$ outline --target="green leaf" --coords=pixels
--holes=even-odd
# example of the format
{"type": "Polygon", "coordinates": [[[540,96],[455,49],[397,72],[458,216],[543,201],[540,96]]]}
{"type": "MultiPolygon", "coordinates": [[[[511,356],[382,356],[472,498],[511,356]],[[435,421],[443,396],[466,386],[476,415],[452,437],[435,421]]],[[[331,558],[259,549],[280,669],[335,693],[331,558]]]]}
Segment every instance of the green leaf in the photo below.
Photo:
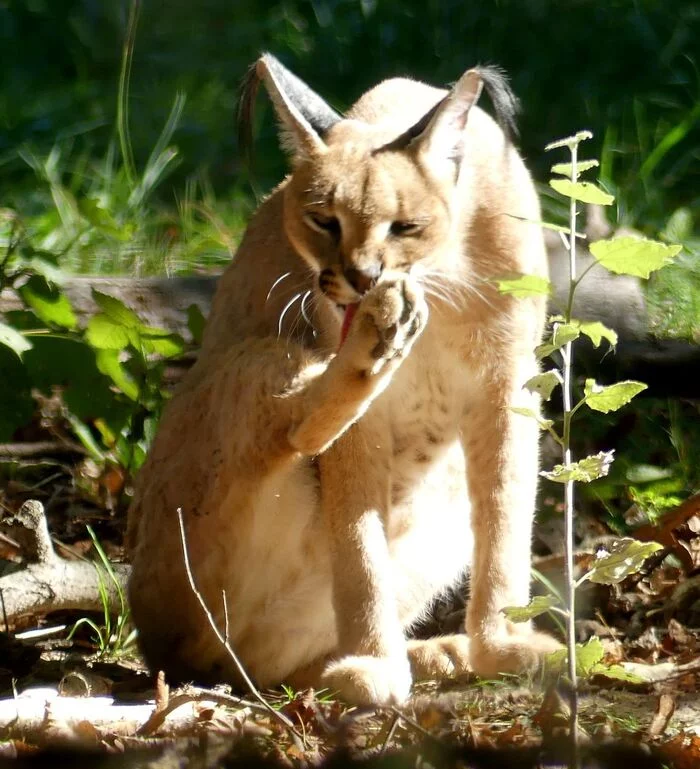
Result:
{"type": "Polygon", "coordinates": [[[35,273],[42,276],[48,281],[56,285],[61,285],[65,282],[66,274],[58,267],[56,258],[54,254],[44,252],[34,251],[31,256],[20,260],[20,268],[25,270],[30,273],[35,273]]]}
{"type": "Polygon", "coordinates": [[[578,145],[582,141],[590,139],[594,136],[591,131],[585,130],[581,130],[575,134],[552,142],[545,146],[545,151],[550,151],[554,149],[566,147],[571,148],[578,145]]]}
{"type": "Polygon", "coordinates": [[[662,549],[662,546],[655,542],[642,542],[629,538],[623,538],[613,543],[608,550],[602,550],[598,552],[592,566],[582,579],[586,579],[594,583],[612,585],[620,582],[630,575],[638,572],[649,557],[654,553],[662,549]]]}
{"type": "Polygon", "coordinates": [[[91,346],[97,349],[102,349],[121,350],[127,347],[130,342],[130,337],[127,328],[113,320],[103,312],[92,317],[88,323],[86,330],[86,339],[91,346]]]}
{"type": "MultiPolygon", "coordinates": [[[[593,159],[591,160],[578,160],[576,166],[576,178],[580,177],[580,174],[592,168],[599,166],[599,162],[593,159]]],[[[560,163],[553,165],[550,172],[570,178],[572,173],[572,163],[560,163]]]]}
{"type": "Polygon", "coordinates": [[[582,202],[586,203],[602,205],[611,205],[614,201],[614,196],[610,195],[602,190],[594,184],[589,182],[572,182],[566,179],[553,179],[548,182],[554,190],[567,197],[574,198],[582,202]]]}
{"type": "Polygon", "coordinates": [[[181,354],[185,347],[183,339],[178,335],[167,332],[161,334],[159,329],[148,329],[141,333],[140,337],[144,350],[148,354],[152,353],[167,358],[171,358],[181,354]]]}
{"type": "Polygon", "coordinates": [[[573,321],[569,323],[562,322],[563,318],[560,316],[555,316],[549,319],[553,324],[552,336],[543,343],[535,348],[535,353],[538,359],[540,360],[548,356],[568,343],[574,341],[580,334],[578,321],[573,321]]]}
{"type": "Polygon", "coordinates": [[[84,422],[74,415],[68,412],[66,418],[73,432],[93,460],[99,463],[104,462],[105,458],[104,452],[94,438],[90,429],[84,422]]]}
{"type": "Polygon", "coordinates": [[[60,338],[53,336],[35,336],[33,349],[25,353],[24,360],[33,387],[49,395],[56,387],[61,388],[62,396],[69,411],[83,421],[91,424],[96,417],[102,417],[114,431],[121,430],[133,409],[133,403],[115,394],[110,379],[100,372],[96,364],[96,350],[80,338],[60,338]]]}
{"type": "Polygon", "coordinates": [[[512,606],[504,607],[501,611],[505,614],[507,618],[516,623],[520,623],[525,622],[546,612],[559,603],[555,596],[548,595],[546,596],[534,596],[526,607],[512,606]]]}
{"type": "MultiPolygon", "coordinates": [[[[601,662],[604,656],[604,650],[602,644],[598,638],[594,636],[585,643],[575,645],[576,665],[576,672],[578,677],[587,678],[598,673],[598,667],[605,667],[601,662]]],[[[545,666],[548,671],[563,673],[567,665],[568,649],[561,649],[545,656],[545,666]]]]}
{"type": "Polygon", "coordinates": [[[195,304],[191,304],[187,309],[187,320],[188,328],[192,336],[193,340],[197,345],[201,345],[206,321],[202,312],[199,306],[195,304]]]}
{"type": "Polygon", "coordinates": [[[102,207],[99,200],[95,198],[85,198],[78,201],[78,208],[82,216],[92,225],[106,234],[120,240],[125,240],[129,237],[129,233],[123,227],[122,229],[109,211],[102,207]]]}
{"type": "Polygon", "coordinates": [[[607,475],[613,459],[613,450],[607,452],[603,451],[575,462],[564,465],[560,464],[555,466],[551,471],[541,471],[540,475],[553,482],[564,483],[574,481],[587,483],[607,475]]]}
{"type": "Polygon", "coordinates": [[[552,338],[552,342],[558,349],[568,343],[576,340],[580,335],[579,322],[575,321],[568,323],[555,323],[553,329],[552,338]]]}
{"type": "Polygon", "coordinates": [[[557,350],[560,349],[561,345],[556,345],[552,344],[551,340],[535,347],[535,353],[538,360],[541,360],[547,357],[557,350]]]}
{"type": "Polygon", "coordinates": [[[646,384],[630,380],[616,383],[608,386],[600,386],[592,379],[587,379],[584,386],[584,402],[593,410],[604,413],[609,413],[617,410],[628,403],[639,393],[648,388],[646,384]]]}
{"type": "Polygon", "coordinates": [[[593,666],[590,672],[590,676],[599,675],[610,679],[623,681],[637,684],[644,683],[644,679],[638,675],[626,669],[621,665],[617,664],[607,665],[604,663],[600,663],[593,666]]]}
{"type": "Polygon", "coordinates": [[[538,412],[533,409],[521,407],[510,407],[509,410],[513,413],[534,419],[538,424],[541,429],[546,430],[553,426],[554,422],[551,420],[542,418],[538,412]]]}
{"type": "Polygon", "coordinates": [[[142,329],[143,325],[137,314],[132,310],[125,306],[123,302],[116,298],[103,293],[93,288],[92,291],[92,297],[98,306],[106,316],[116,324],[133,329],[142,329]]]}
{"type": "Polygon", "coordinates": [[[45,278],[34,274],[18,291],[24,301],[34,312],[40,320],[49,325],[53,325],[72,330],[77,327],[77,320],[69,300],[59,289],[49,284],[45,278]]]}
{"type": "Polygon", "coordinates": [[[540,295],[549,295],[552,289],[552,285],[546,278],[533,275],[511,275],[495,279],[500,293],[512,295],[518,298],[522,298],[540,295]]]}
{"type": "MultiPolygon", "coordinates": [[[[508,213],[510,214],[505,214],[511,218],[557,232],[560,232],[568,235],[572,232],[569,227],[555,224],[548,222],[528,218],[508,213]]],[[[585,233],[580,232],[576,232],[577,238],[585,239],[586,237],[585,233]]]]}
{"type": "Polygon", "coordinates": [[[663,467],[647,464],[636,464],[627,468],[625,474],[625,478],[629,483],[636,484],[646,484],[674,477],[675,473],[673,468],[669,467],[663,467]]]}
{"type": "Polygon", "coordinates": [[[558,370],[554,369],[543,373],[533,376],[524,384],[524,388],[533,393],[539,394],[545,401],[549,399],[553,391],[556,386],[562,384],[562,376],[558,370]]]}
{"type": "Polygon", "coordinates": [[[27,338],[10,326],[0,322],[0,344],[4,345],[11,349],[17,356],[21,358],[23,353],[32,348],[32,344],[27,338]]]}
{"type": "Polygon", "coordinates": [[[589,677],[593,669],[600,663],[604,656],[604,650],[601,640],[594,636],[585,643],[576,645],[576,664],[577,674],[585,678],[589,677]]]}
{"type": "Polygon", "coordinates": [[[110,378],[120,391],[132,401],[138,401],[139,393],[139,386],[135,381],[128,373],[119,360],[120,350],[116,349],[103,349],[96,349],[96,364],[99,371],[110,378]]]}
{"type": "Polygon", "coordinates": [[[667,242],[674,243],[683,242],[692,236],[693,226],[693,216],[691,210],[686,207],[682,207],[675,210],[667,221],[666,225],[660,235],[661,238],[667,242]]]}
{"type": "Polygon", "coordinates": [[[594,347],[598,348],[604,337],[613,347],[617,345],[618,335],[614,330],[610,329],[600,322],[596,321],[585,322],[581,321],[579,324],[580,331],[584,334],[589,337],[594,347]]]}
{"type": "Polygon", "coordinates": [[[672,262],[675,257],[683,247],[679,245],[668,245],[655,241],[632,237],[621,237],[607,240],[603,240],[590,244],[589,250],[600,264],[613,273],[629,275],[646,279],[653,272],[672,262]]]}

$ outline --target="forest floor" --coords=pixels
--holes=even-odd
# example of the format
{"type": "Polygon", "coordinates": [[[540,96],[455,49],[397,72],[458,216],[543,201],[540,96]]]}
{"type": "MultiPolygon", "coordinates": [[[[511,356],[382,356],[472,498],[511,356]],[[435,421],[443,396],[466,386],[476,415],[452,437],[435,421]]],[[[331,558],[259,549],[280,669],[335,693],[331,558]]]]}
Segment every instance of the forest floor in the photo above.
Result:
{"type": "MultiPolygon", "coordinates": [[[[251,691],[238,698],[225,688],[212,690],[190,687],[169,691],[166,682],[150,675],[139,658],[128,628],[99,610],[41,611],[5,618],[0,639],[0,767],[44,766],[221,767],[256,764],[274,766],[345,765],[352,760],[383,766],[565,766],[570,701],[564,681],[543,677],[486,681],[468,677],[439,684],[416,683],[411,699],[399,709],[356,709],[337,701],[330,692],[279,690],[261,692],[262,704],[251,691]]],[[[661,520],[645,534],[665,546],[637,573],[616,586],[586,584],[579,592],[578,641],[597,645],[596,668],[580,680],[579,731],[584,768],[630,764],[694,769],[700,765],[700,581],[697,574],[700,539],[700,494],[661,520]],[[621,662],[641,673],[636,680],[620,680],[614,674],[621,662]]],[[[123,561],[124,508],[118,504],[124,478],[115,470],[99,472],[88,459],[43,444],[32,457],[26,443],[23,456],[2,459],[3,493],[0,503],[8,521],[26,499],[38,499],[46,509],[51,541],[58,555],[70,561],[99,560],[85,526],[90,525],[110,561],[123,561]]],[[[28,567],[27,544],[0,523],[0,592],[9,572],[28,567]]],[[[457,593],[441,602],[420,634],[453,632],[461,625],[465,603],[457,593]]],[[[538,557],[536,569],[554,584],[563,567],[560,553],[538,557]]],[[[592,559],[602,537],[589,531],[578,545],[577,560],[581,569],[592,559]]]]}

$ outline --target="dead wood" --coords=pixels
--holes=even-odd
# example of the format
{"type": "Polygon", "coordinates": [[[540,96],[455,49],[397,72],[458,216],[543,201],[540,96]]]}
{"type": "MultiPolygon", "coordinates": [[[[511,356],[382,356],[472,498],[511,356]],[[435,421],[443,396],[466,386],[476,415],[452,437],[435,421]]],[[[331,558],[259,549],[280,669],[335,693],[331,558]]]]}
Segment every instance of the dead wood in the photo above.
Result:
{"type": "MultiPolygon", "coordinates": [[[[8,623],[23,615],[45,614],[54,611],[70,609],[78,609],[84,611],[103,610],[100,596],[99,585],[101,579],[108,596],[112,610],[121,609],[118,590],[111,578],[93,562],[65,560],[56,554],[48,532],[43,506],[37,500],[29,500],[23,504],[18,513],[0,521],[0,532],[20,546],[24,559],[24,564],[6,564],[0,577],[0,597],[4,621],[8,623]]],[[[122,585],[126,583],[129,567],[124,564],[112,564],[115,576],[122,585]]]]}
{"type": "MultiPolygon", "coordinates": [[[[27,689],[15,698],[0,700],[0,732],[4,735],[18,737],[35,744],[99,744],[99,739],[107,735],[135,736],[143,725],[150,723],[154,712],[154,704],[117,704],[112,697],[104,696],[80,697],[60,696],[56,690],[51,688],[27,689]]],[[[194,727],[200,720],[200,710],[220,707],[220,698],[201,696],[185,696],[171,707],[151,733],[164,727],[170,736],[191,733],[194,727]]],[[[251,709],[238,705],[238,714],[247,714],[251,709]]],[[[226,707],[236,707],[230,702],[225,702],[226,707]]]]}
{"type": "Polygon", "coordinates": [[[24,459],[37,457],[41,458],[70,455],[85,455],[86,451],[84,447],[72,441],[38,441],[36,442],[8,443],[0,444],[0,461],[16,459],[24,459]]]}

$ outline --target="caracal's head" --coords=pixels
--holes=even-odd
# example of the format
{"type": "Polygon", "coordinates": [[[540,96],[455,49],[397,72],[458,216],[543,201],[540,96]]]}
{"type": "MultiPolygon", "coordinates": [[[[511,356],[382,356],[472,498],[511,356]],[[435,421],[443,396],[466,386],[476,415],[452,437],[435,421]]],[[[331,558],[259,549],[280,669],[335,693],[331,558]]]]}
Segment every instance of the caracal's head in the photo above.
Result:
{"type": "MultiPolygon", "coordinates": [[[[443,271],[457,272],[464,265],[455,265],[463,250],[460,211],[454,201],[464,155],[464,137],[468,116],[482,89],[484,70],[468,70],[449,93],[404,81],[394,81],[410,101],[412,87],[418,88],[426,111],[416,116],[416,107],[404,109],[407,117],[402,123],[400,101],[388,110],[379,103],[368,110],[373,119],[344,118],[268,53],[256,61],[244,89],[244,103],[250,108],[258,81],[264,82],[281,123],[282,143],[292,156],[293,170],[284,189],[284,226],[290,242],[317,275],[320,291],[332,302],[341,307],[358,301],[374,284],[401,271],[427,280],[443,271]]],[[[489,72],[491,80],[499,75],[489,72]]]]}

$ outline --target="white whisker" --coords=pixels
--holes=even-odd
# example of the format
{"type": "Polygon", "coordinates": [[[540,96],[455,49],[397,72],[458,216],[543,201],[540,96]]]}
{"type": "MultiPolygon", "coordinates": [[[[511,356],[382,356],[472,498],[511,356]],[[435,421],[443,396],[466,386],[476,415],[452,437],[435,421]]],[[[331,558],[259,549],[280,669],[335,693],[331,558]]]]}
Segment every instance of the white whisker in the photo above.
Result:
{"type": "MultiPolygon", "coordinates": [[[[426,291],[430,295],[448,304],[456,309],[460,309],[471,295],[482,302],[493,308],[493,303],[481,289],[475,284],[473,276],[469,277],[445,273],[441,271],[426,269],[420,277],[426,291]]],[[[488,284],[482,279],[478,279],[481,283],[488,284]]]]}
{"type": "Polygon", "coordinates": [[[285,279],[291,275],[291,271],[288,271],[281,276],[275,280],[268,292],[266,299],[265,304],[268,302],[273,291],[277,286],[280,283],[285,279]]]}
{"type": "Polygon", "coordinates": [[[301,313],[303,318],[309,326],[313,328],[313,324],[311,320],[306,311],[305,306],[307,300],[312,293],[309,289],[304,295],[301,302],[301,313]]]}
{"type": "Polygon", "coordinates": [[[282,330],[282,327],[285,315],[294,303],[303,295],[299,292],[287,303],[281,312],[278,323],[278,333],[277,337],[280,338],[282,330]]]}

